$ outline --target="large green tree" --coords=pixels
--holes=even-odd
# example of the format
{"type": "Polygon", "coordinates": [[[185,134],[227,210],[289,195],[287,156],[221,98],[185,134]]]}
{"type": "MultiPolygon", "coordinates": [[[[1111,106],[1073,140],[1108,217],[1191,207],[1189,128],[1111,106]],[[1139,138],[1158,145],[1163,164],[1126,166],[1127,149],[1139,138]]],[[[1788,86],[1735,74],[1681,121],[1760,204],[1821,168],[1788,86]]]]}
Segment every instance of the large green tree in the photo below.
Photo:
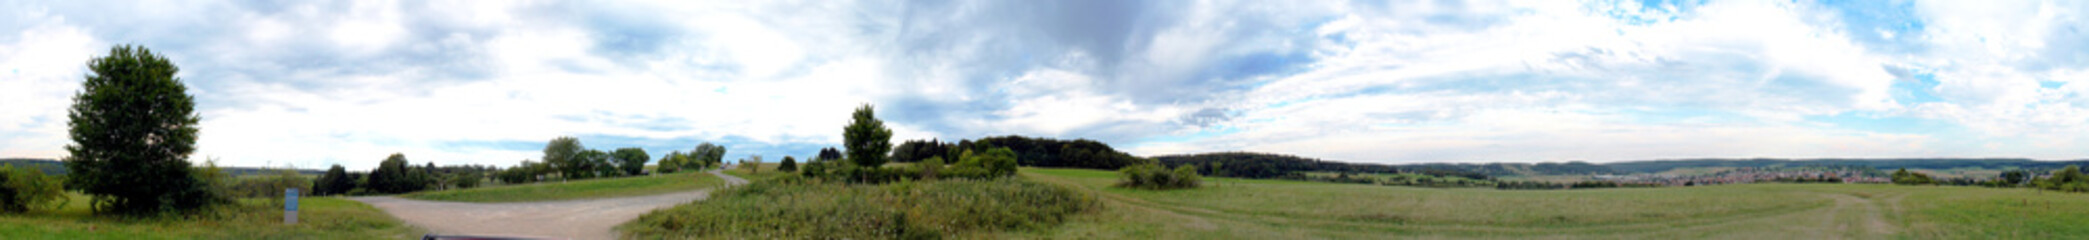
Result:
{"type": "Polygon", "coordinates": [[[356,187],[355,179],[351,179],[343,166],[336,164],[331,166],[328,170],[317,179],[312,194],[321,196],[343,194],[347,193],[356,187]]]}
{"type": "Polygon", "coordinates": [[[207,182],[194,178],[188,156],[194,152],[200,118],[194,111],[195,103],[181,79],[174,77],[180,69],[166,58],[142,47],[116,46],[105,56],[89,60],[87,68],[89,72],[69,111],[69,134],[74,143],[65,147],[69,154],[65,161],[69,172],[66,186],[92,196],[94,208],[101,212],[137,215],[159,213],[168,210],[191,210],[225,200],[208,190],[207,182]]]}
{"type": "Polygon", "coordinates": [[[416,175],[421,173],[412,169],[403,153],[395,153],[383,160],[377,168],[372,170],[367,178],[366,188],[372,192],[383,193],[403,193],[421,190],[426,187],[422,181],[416,175]]]}
{"type": "Polygon", "coordinates": [[[656,165],[656,172],[661,173],[672,173],[680,171],[682,164],[683,154],[678,151],[672,151],[664,156],[663,155],[656,165]]]}
{"type": "Polygon", "coordinates": [[[875,168],[883,165],[886,161],[887,154],[892,147],[890,140],[892,133],[890,129],[884,126],[883,122],[875,117],[873,106],[866,104],[853,111],[851,123],[844,127],[844,146],[847,158],[858,166],[871,167],[875,168]]]}
{"type": "Polygon", "coordinates": [[[695,161],[690,162],[697,165],[693,167],[684,167],[690,169],[698,169],[706,167],[721,165],[723,157],[727,150],[724,146],[713,144],[709,142],[703,142],[697,146],[687,155],[695,161]]]}
{"type": "Polygon", "coordinates": [[[574,157],[573,161],[578,161],[578,173],[574,178],[584,178],[607,177],[615,176],[619,171],[611,165],[612,154],[600,150],[590,149],[582,151],[574,157]]]}
{"type": "Polygon", "coordinates": [[[566,178],[575,178],[575,176],[585,174],[589,170],[584,168],[586,161],[577,161],[576,156],[585,150],[578,139],[570,136],[561,136],[549,141],[543,151],[543,156],[540,158],[554,170],[566,178]]]}
{"type": "Polygon", "coordinates": [[[617,167],[626,175],[630,175],[634,176],[643,174],[646,162],[651,161],[650,157],[643,149],[632,147],[628,148],[620,148],[615,150],[612,154],[617,163],[617,167]]]}

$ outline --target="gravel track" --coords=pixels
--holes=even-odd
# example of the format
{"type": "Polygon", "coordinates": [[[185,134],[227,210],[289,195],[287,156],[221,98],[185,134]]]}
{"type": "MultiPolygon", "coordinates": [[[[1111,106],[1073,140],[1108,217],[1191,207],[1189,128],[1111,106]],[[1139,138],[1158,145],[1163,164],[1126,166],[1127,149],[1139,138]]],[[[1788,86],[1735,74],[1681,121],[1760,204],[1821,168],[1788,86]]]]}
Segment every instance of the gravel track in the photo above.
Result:
{"type": "MultiPolygon", "coordinates": [[[[567,239],[612,239],[616,237],[611,227],[631,220],[650,211],[706,198],[711,189],[646,196],[540,202],[480,203],[431,201],[398,198],[389,196],[371,197],[355,197],[350,199],[370,204],[410,224],[429,230],[438,235],[505,236],[534,238],[567,239]]],[[[746,184],[747,180],[724,174],[717,169],[708,172],[724,179],[728,186],[746,184]]]]}

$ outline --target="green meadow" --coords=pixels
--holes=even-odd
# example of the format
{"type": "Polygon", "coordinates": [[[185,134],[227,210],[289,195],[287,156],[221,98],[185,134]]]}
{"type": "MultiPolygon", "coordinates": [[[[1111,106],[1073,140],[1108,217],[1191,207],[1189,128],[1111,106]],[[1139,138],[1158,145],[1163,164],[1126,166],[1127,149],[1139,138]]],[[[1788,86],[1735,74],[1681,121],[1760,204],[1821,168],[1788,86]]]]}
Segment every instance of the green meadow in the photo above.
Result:
{"type": "Polygon", "coordinates": [[[2084,195],[2016,189],[1865,184],[1753,184],[1689,187],[1573,190],[1512,190],[1402,187],[1273,180],[1207,178],[1205,187],[1185,190],[1155,191],[1111,187],[1119,178],[1114,171],[1026,168],[1021,175],[1036,181],[1066,185],[1089,191],[1103,199],[1102,209],[1075,216],[1058,227],[1043,230],[1003,232],[1001,238],[1108,239],[1301,239],[1324,238],[1638,239],[1882,239],[1887,238],[1932,239],[1992,238],[2044,239],[2089,235],[2089,201],[2084,195]]]}
{"type": "Polygon", "coordinates": [[[85,195],[69,194],[71,203],[62,208],[33,211],[28,213],[0,215],[0,239],[287,239],[405,239],[418,238],[424,232],[405,224],[377,209],[355,201],[332,197],[300,198],[299,223],[293,226],[284,224],[281,205],[260,199],[243,199],[238,204],[226,205],[202,215],[180,217],[135,219],[93,215],[87,205],[90,201],[85,195]]]}

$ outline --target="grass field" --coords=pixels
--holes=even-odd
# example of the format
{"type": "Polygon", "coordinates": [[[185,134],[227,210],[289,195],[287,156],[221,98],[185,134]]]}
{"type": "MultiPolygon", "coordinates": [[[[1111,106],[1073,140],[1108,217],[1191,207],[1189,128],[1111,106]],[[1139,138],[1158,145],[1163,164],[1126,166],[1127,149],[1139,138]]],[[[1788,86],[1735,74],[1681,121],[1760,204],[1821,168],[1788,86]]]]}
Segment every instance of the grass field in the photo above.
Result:
{"type": "Polygon", "coordinates": [[[694,190],[718,186],[724,183],[721,179],[711,174],[700,172],[679,172],[677,173],[647,176],[614,178],[497,186],[455,190],[419,192],[401,195],[401,197],[426,200],[470,202],[518,202],[564,200],[649,195],[694,190]]]}
{"type": "Polygon", "coordinates": [[[1489,238],[1706,239],[1874,239],[1885,238],[1948,239],[1979,238],[2046,239],[2089,235],[2089,201],[2089,195],[1968,187],[1818,184],[1750,184],[1703,187],[1528,191],[1481,189],[1444,189],[1221,178],[1206,178],[1206,188],[1171,191],[1144,191],[1109,187],[1117,178],[1115,171],[1025,168],[1022,175],[1039,181],[1077,186],[1101,196],[1105,210],[1083,214],[1049,230],[1008,232],[998,238],[1134,239],[1489,238]]]}
{"type": "Polygon", "coordinates": [[[789,174],[795,174],[795,172],[788,173],[776,170],[780,164],[776,163],[762,163],[758,172],[740,168],[739,166],[734,166],[733,168],[724,170],[723,173],[733,176],[742,178],[751,181],[758,181],[783,176],[789,174]]]}
{"type": "Polygon", "coordinates": [[[0,215],[0,239],[410,239],[419,237],[420,231],[404,224],[379,210],[355,201],[330,197],[301,198],[299,224],[294,226],[285,226],[282,222],[281,207],[273,205],[264,200],[245,200],[238,206],[221,209],[212,217],[178,218],[135,220],[91,215],[88,205],[88,198],[73,193],[70,204],[61,209],[34,212],[20,215],[0,215]]]}
{"type": "Polygon", "coordinates": [[[636,239],[916,239],[950,236],[959,239],[992,239],[982,235],[1007,230],[1040,230],[1052,228],[1068,217],[1095,207],[1096,200],[1082,191],[1070,187],[1019,179],[905,181],[883,184],[855,184],[824,182],[793,177],[757,181],[717,192],[708,199],[648,213],[617,228],[625,237],[636,239]]]}

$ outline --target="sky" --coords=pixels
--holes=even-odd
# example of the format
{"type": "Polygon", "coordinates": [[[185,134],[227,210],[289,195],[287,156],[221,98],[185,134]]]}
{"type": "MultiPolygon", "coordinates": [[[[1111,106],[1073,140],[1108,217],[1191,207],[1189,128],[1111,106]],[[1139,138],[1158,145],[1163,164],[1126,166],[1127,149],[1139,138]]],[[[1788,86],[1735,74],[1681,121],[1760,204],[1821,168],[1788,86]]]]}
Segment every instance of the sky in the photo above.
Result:
{"type": "Polygon", "coordinates": [[[1342,161],[1376,163],[1613,161],[1686,158],[1753,158],[2017,157],[2052,160],[2089,157],[2089,1],[892,1],[0,1],[0,157],[62,158],[69,143],[66,112],[85,75],[85,62],[122,43],[146,47],[172,60],[198,102],[201,134],[193,161],[215,159],[220,165],[371,168],[390,153],[404,153],[412,163],[507,165],[539,158],[545,141],[571,135],[593,150],[640,147],[656,157],[708,141],[728,147],[727,158],[805,156],[838,144],[852,108],[871,103],[898,140],[975,138],[1004,135],[1098,140],[1139,156],[1226,151],[1271,152],[1342,161]]]}

